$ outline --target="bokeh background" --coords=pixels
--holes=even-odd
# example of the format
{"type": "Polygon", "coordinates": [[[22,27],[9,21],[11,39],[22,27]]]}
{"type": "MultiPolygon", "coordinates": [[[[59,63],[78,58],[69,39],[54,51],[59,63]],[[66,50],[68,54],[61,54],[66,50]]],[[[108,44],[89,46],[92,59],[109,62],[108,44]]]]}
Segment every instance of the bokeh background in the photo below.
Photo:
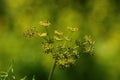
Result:
{"type": "Polygon", "coordinates": [[[23,35],[23,33],[26,27],[32,26],[39,27],[39,21],[43,20],[47,20],[51,21],[52,25],[51,26],[50,31],[57,28],[65,31],[65,27],[70,26],[76,26],[80,27],[80,31],[77,35],[79,36],[87,34],[91,35],[92,37],[95,41],[95,50],[96,54],[93,56],[87,56],[85,55],[81,56],[76,66],[73,67],[68,69],[62,70],[56,68],[54,75],[54,79],[52,80],[120,80],[120,0],[0,0],[0,71],[7,71],[11,62],[11,60],[14,60],[14,73],[17,78],[17,80],[20,80],[22,77],[27,76],[27,80],[31,80],[32,76],[35,75],[36,80],[47,80],[47,78],[53,63],[51,56],[45,55],[40,52],[40,43],[39,39],[26,39],[23,35]]]}

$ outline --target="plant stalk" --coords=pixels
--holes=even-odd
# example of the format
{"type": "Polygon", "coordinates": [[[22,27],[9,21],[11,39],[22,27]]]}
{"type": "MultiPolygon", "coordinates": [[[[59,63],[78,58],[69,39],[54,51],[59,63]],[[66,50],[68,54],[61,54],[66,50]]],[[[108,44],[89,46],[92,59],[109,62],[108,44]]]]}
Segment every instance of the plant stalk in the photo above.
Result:
{"type": "Polygon", "coordinates": [[[55,70],[56,65],[56,61],[55,59],[53,66],[49,75],[48,80],[52,80],[52,77],[55,70]]]}

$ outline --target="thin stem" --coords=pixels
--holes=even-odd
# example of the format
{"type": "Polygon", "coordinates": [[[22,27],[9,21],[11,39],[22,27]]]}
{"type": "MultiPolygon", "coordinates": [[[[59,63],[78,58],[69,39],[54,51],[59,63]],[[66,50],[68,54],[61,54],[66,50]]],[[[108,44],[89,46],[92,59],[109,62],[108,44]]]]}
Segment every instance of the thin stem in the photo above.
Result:
{"type": "Polygon", "coordinates": [[[56,66],[56,62],[55,60],[53,66],[49,75],[48,80],[52,80],[52,77],[56,66]]]}
{"type": "Polygon", "coordinates": [[[6,80],[6,76],[5,78],[2,80],[6,80]]]}
{"type": "Polygon", "coordinates": [[[47,33],[47,34],[49,38],[48,26],[47,27],[46,25],[45,30],[47,33]]]}

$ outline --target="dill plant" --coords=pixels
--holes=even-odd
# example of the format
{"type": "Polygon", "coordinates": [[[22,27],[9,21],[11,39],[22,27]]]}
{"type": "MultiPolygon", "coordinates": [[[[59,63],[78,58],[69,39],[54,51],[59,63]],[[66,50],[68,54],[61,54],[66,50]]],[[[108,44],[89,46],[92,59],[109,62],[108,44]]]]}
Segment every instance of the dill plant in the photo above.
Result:
{"type": "MultiPolygon", "coordinates": [[[[76,40],[71,37],[73,36],[65,36],[65,33],[61,31],[57,30],[54,30],[54,35],[52,36],[51,37],[48,29],[49,26],[50,28],[51,24],[49,21],[40,21],[39,23],[41,28],[44,28],[45,31],[43,32],[38,32],[40,31],[35,28],[37,27],[31,27],[27,29],[24,33],[25,36],[30,38],[36,36],[37,36],[44,40],[42,41],[41,42],[41,52],[45,54],[51,54],[54,60],[54,63],[48,78],[48,80],[52,80],[52,78],[54,71],[56,67],[56,66],[60,68],[61,69],[67,68],[75,64],[78,59],[79,59],[81,53],[82,54],[86,54],[93,55],[94,53],[94,42],[91,38],[91,36],[85,35],[83,39],[83,40],[76,39],[76,40]],[[69,44],[70,43],[72,44],[69,44]]],[[[79,29],[78,27],[71,26],[73,27],[67,27],[67,28],[71,34],[69,35],[71,35],[76,32],[80,30],[79,29]]],[[[26,78],[22,79],[24,80],[26,78]]]]}

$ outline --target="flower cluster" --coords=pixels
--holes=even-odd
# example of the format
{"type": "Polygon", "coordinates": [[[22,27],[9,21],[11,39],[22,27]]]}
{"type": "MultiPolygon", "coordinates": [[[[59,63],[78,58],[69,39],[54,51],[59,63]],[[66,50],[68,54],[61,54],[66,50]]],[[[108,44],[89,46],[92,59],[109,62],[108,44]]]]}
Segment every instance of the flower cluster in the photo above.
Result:
{"type": "MultiPolygon", "coordinates": [[[[40,42],[42,43],[41,46],[41,51],[46,54],[50,54],[52,55],[54,60],[55,60],[57,66],[61,68],[66,68],[71,66],[74,65],[77,60],[80,56],[81,53],[94,54],[94,41],[90,38],[92,37],[85,35],[87,36],[85,36],[83,41],[77,40],[72,40],[72,38],[68,36],[64,36],[64,32],[58,30],[54,30],[54,35],[51,37],[50,35],[49,37],[48,28],[51,24],[49,21],[40,21],[40,23],[39,24],[45,28],[45,31],[43,33],[36,31],[34,27],[32,28],[31,28],[25,32],[25,36],[28,37],[30,37],[36,35],[44,40],[42,41],[44,42],[40,42]],[[64,44],[68,42],[70,42],[73,44],[71,45],[72,44],[65,45],[67,44],[64,44]]],[[[66,28],[73,34],[73,32],[79,31],[79,28],[77,27],[72,26],[74,27],[70,27],[66,28]]]]}
{"type": "Polygon", "coordinates": [[[94,48],[94,44],[96,42],[91,39],[91,36],[85,35],[83,39],[83,41],[76,40],[75,42],[78,47],[79,45],[79,51],[80,53],[84,53],[90,55],[94,55],[95,53],[94,48]]]}
{"type": "Polygon", "coordinates": [[[32,26],[32,28],[31,26],[28,30],[27,28],[25,32],[24,31],[24,36],[29,38],[33,37],[36,33],[36,28],[32,26]]]}
{"type": "Polygon", "coordinates": [[[72,66],[74,63],[75,65],[76,60],[79,58],[79,54],[77,50],[75,48],[64,46],[66,47],[58,46],[56,49],[55,53],[53,53],[53,58],[55,58],[56,62],[56,63],[60,68],[64,68],[72,66]]]}
{"type": "Polygon", "coordinates": [[[45,21],[40,21],[39,24],[43,26],[50,26],[52,24],[47,20],[45,21]]]}

